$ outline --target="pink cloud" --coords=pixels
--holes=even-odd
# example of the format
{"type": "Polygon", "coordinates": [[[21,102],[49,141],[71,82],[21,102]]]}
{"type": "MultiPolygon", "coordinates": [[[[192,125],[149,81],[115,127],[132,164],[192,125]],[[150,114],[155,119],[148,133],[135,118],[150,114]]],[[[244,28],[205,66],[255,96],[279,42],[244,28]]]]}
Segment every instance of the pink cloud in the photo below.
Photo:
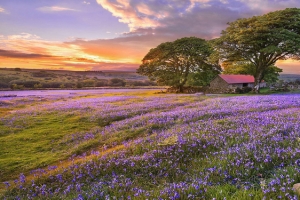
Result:
{"type": "Polygon", "coordinates": [[[54,12],[69,11],[77,11],[79,10],[64,7],[56,6],[52,6],[50,7],[41,7],[36,10],[38,10],[44,12],[54,12]]]}

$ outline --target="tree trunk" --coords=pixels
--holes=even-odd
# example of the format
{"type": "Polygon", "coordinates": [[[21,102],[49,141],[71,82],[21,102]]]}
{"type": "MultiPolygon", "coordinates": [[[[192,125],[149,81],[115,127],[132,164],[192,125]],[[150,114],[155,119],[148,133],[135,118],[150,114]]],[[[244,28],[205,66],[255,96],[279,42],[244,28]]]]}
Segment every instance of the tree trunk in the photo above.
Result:
{"type": "Polygon", "coordinates": [[[260,83],[262,79],[263,75],[263,71],[259,71],[254,77],[255,80],[254,85],[253,91],[257,94],[260,93],[260,83]]]}
{"type": "Polygon", "coordinates": [[[184,89],[183,85],[179,85],[179,92],[182,93],[184,92],[184,89]]]}

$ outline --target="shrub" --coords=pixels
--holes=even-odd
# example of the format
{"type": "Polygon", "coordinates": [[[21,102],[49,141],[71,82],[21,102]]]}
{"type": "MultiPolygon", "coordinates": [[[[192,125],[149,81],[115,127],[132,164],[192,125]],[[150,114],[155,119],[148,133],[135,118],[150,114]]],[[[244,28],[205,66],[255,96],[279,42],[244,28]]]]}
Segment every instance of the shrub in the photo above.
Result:
{"type": "Polygon", "coordinates": [[[125,86],[126,84],[126,82],[124,80],[116,78],[112,78],[114,79],[110,79],[109,84],[109,86],[125,86]]]}
{"type": "Polygon", "coordinates": [[[108,81],[104,79],[100,79],[102,80],[98,80],[95,85],[97,87],[101,87],[108,86],[108,81]]]}
{"type": "Polygon", "coordinates": [[[80,82],[77,82],[76,87],[77,88],[82,88],[83,86],[84,85],[80,82]]]}
{"type": "Polygon", "coordinates": [[[27,81],[17,80],[15,81],[11,81],[10,84],[22,85],[27,88],[34,88],[35,83],[36,84],[38,84],[41,82],[37,81],[27,81]]]}
{"type": "Polygon", "coordinates": [[[34,87],[36,89],[44,87],[43,86],[40,82],[39,84],[35,84],[34,87]]]}
{"type": "Polygon", "coordinates": [[[15,84],[11,84],[10,87],[12,90],[19,89],[24,89],[24,86],[22,85],[15,84]]]}
{"type": "Polygon", "coordinates": [[[0,88],[9,88],[9,85],[3,82],[0,82],[0,88]]]}
{"type": "Polygon", "coordinates": [[[86,80],[82,82],[83,86],[86,87],[94,87],[95,85],[95,81],[93,80],[86,80]]]}

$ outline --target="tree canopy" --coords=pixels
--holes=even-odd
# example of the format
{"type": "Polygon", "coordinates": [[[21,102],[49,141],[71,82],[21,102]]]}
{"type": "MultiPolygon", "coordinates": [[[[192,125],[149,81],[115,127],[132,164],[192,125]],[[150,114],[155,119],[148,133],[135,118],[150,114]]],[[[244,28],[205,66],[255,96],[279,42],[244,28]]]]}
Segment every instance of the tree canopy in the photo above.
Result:
{"type": "MultiPolygon", "coordinates": [[[[223,60],[247,61],[252,64],[249,66],[252,68],[255,81],[255,85],[259,85],[265,74],[267,69],[274,65],[276,61],[291,58],[299,58],[300,40],[300,9],[296,8],[289,8],[273,12],[260,16],[256,16],[248,18],[239,19],[230,23],[227,29],[223,31],[221,37],[215,40],[215,44],[223,60]]],[[[259,93],[259,88],[255,91],[259,93]]]]}
{"type": "Polygon", "coordinates": [[[209,56],[212,54],[213,50],[209,44],[204,39],[193,37],[186,37],[173,41],[175,42],[166,42],[159,45],[155,48],[151,49],[143,59],[142,61],[142,65],[138,68],[137,73],[148,76],[150,80],[157,81],[158,84],[162,84],[170,86],[174,86],[179,88],[181,93],[183,91],[183,87],[186,83],[190,74],[195,73],[210,71],[220,71],[220,67],[218,63],[209,59],[209,56]]]}
{"type": "MultiPolygon", "coordinates": [[[[239,74],[250,75],[255,76],[255,67],[251,62],[239,61],[234,61],[228,62],[230,61],[226,61],[224,62],[223,63],[223,73],[226,74],[239,74]]],[[[271,65],[264,71],[262,79],[267,82],[269,83],[273,83],[279,80],[278,77],[279,77],[279,73],[283,70],[274,65],[271,65]]]]}

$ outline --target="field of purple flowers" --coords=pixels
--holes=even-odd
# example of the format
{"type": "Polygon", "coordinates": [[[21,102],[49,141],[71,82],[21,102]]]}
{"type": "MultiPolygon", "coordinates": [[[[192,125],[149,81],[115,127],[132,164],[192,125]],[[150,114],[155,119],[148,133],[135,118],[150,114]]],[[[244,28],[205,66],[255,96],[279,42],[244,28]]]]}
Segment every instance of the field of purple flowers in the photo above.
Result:
{"type": "Polygon", "coordinates": [[[0,140],[5,140],[4,135],[19,134],[14,131],[37,127],[44,116],[53,116],[79,117],[79,121],[88,124],[90,128],[72,133],[59,134],[55,139],[54,146],[49,151],[58,148],[55,155],[63,155],[68,158],[58,164],[22,173],[13,181],[2,181],[6,188],[0,199],[192,199],[299,199],[291,187],[300,180],[300,94],[218,97],[208,97],[193,95],[153,95],[143,96],[134,94],[110,96],[90,96],[59,99],[38,102],[36,99],[2,105],[7,108],[15,106],[13,112],[1,118],[1,124],[7,131],[1,135],[0,140]],[[69,151],[59,151],[59,146],[64,146],[69,151]]]}

